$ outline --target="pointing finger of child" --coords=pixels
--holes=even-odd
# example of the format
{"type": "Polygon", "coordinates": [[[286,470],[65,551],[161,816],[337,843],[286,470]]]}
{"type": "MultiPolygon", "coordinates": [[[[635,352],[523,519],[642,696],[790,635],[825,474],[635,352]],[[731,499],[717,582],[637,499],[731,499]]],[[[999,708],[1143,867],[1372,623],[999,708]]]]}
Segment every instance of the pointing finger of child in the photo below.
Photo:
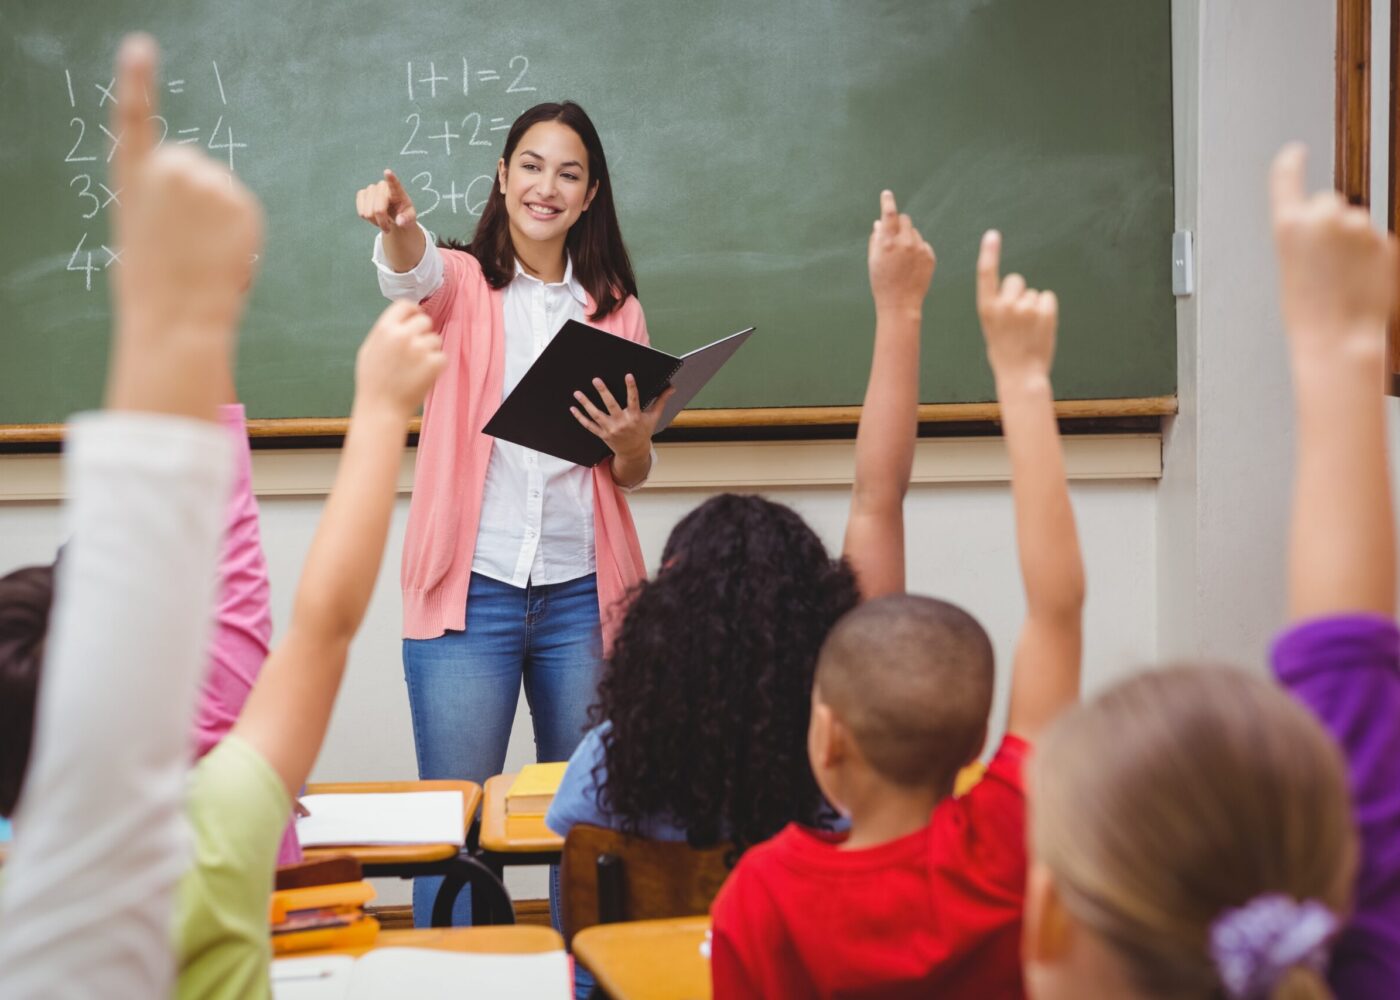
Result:
{"type": "Polygon", "coordinates": [[[1001,234],[996,230],[987,230],[982,239],[977,264],[977,296],[980,303],[988,304],[996,297],[1000,282],[1000,268],[1001,234]]]}
{"type": "Polygon", "coordinates": [[[898,211],[894,194],[891,190],[886,189],[882,191],[880,196],[881,216],[881,221],[888,223],[895,221],[898,215],[898,211]]]}
{"type": "Polygon", "coordinates": [[[1303,143],[1293,142],[1285,146],[1276,156],[1270,169],[1270,196],[1275,222],[1285,212],[1302,204],[1306,196],[1305,178],[1307,149],[1303,143]]]}
{"type": "Polygon", "coordinates": [[[153,86],[159,52],[154,39],[143,33],[131,33],[123,39],[117,58],[117,95],[111,114],[112,128],[118,142],[111,162],[116,190],[130,189],[141,167],[155,146],[155,133],[152,121],[157,113],[153,86]]]}

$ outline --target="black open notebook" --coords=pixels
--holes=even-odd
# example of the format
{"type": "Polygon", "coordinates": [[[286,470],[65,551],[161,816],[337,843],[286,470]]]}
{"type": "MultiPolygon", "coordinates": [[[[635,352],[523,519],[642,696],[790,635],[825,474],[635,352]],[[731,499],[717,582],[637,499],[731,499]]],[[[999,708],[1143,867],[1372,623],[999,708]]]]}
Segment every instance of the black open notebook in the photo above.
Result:
{"type": "Polygon", "coordinates": [[[678,357],[572,320],[566,322],[484,427],[484,433],[585,466],[594,466],[611,454],[605,443],[577,422],[569,407],[578,405],[573,393],[582,389],[600,409],[603,404],[591,380],[601,378],[620,405],[626,405],[626,374],[634,375],[643,409],[671,384],[677,389],[657,424],[657,431],[662,431],[751,335],[751,327],[678,357]]]}

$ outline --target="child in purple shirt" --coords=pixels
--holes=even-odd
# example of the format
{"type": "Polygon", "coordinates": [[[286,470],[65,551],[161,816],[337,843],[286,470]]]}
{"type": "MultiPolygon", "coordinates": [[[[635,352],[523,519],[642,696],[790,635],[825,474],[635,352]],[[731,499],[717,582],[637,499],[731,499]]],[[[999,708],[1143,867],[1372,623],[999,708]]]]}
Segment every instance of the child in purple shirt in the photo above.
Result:
{"type": "Polygon", "coordinates": [[[1352,913],[1332,952],[1329,979],[1339,998],[1400,997],[1400,632],[1396,624],[1396,541],[1387,462],[1384,396],[1386,328],[1395,302],[1396,239],[1372,228],[1362,211],[1349,208],[1334,191],[1304,196],[1302,147],[1291,147],[1278,157],[1272,179],[1274,229],[1280,264],[1283,315],[1291,358],[1297,410],[1297,455],[1290,548],[1289,614],[1293,623],[1275,642],[1272,665],[1279,681],[1317,716],[1344,751],[1361,849],[1352,913]]]}
{"type": "Polygon", "coordinates": [[[1273,650],[1273,667],[1278,680],[1314,712],[1342,747],[1348,760],[1349,783],[1362,844],[1353,915],[1334,948],[1329,979],[1340,998],[1394,996],[1400,988],[1400,632],[1394,620],[1377,614],[1338,614],[1296,624],[1278,637],[1273,650]]]}

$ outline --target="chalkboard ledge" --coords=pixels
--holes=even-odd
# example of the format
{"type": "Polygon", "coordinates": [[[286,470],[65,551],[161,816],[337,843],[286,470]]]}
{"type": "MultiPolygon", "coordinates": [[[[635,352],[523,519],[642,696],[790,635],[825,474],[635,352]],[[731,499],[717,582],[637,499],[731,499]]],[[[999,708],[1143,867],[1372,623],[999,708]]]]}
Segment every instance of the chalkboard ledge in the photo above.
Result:
{"type": "MultiPolygon", "coordinates": [[[[671,428],[688,432],[688,437],[709,431],[730,432],[746,429],[790,428],[794,430],[852,426],[859,422],[860,406],[834,406],[830,407],[788,407],[686,410],[678,415],[671,428]]],[[[1118,399],[1056,401],[1056,414],[1063,421],[1092,421],[1159,418],[1176,414],[1178,404],[1175,395],[1118,399]]],[[[348,427],[348,418],[248,419],[249,437],[256,439],[307,439],[343,437],[348,427]]],[[[995,402],[921,404],[918,417],[920,424],[991,424],[999,421],[999,408],[995,402]]],[[[63,440],[64,424],[0,424],[0,447],[52,444],[63,440]]],[[[414,419],[410,432],[417,434],[419,421],[414,419]]]]}
{"type": "MultiPolygon", "coordinates": [[[[851,488],[854,469],[854,440],[819,440],[659,443],[659,464],[641,493],[681,489],[714,491],[824,487],[851,488]]],[[[1162,476],[1161,433],[1071,434],[1064,439],[1066,474],[1071,481],[1153,482],[1162,476]]],[[[917,485],[1006,483],[1011,473],[1004,439],[992,436],[950,436],[917,441],[910,482],[917,485]]],[[[252,456],[253,488],[258,497],[323,497],[330,491],[339,467],[340,451],[330,447],[257,449],[252,456]]],[[[0,455],[0,504],[50,502],[64,499],[63,458],[57,453],[0,455]]],[[[408,496],[413,486],[415,455],[411,448],[402,457],[397,478],[398,494],[408,496]]]]}

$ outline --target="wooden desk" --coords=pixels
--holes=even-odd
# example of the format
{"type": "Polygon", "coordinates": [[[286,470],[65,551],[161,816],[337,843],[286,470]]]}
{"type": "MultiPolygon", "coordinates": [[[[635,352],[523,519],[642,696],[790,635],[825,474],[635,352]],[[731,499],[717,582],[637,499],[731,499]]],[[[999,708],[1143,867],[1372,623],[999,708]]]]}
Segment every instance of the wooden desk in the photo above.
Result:
{"type": "Polygon", "coordinates": [[[483,853],[492,855],[502,864],[531,864],[558,863],[564,844],[564,839],[548,829],[541,818],[507,818],[505,808],[505,796],[518,774],[503,774],[488,779],[485,785],[479,840],[479,845],[483,853]]]}
{"type": "Polygon", "coordinates": [[[562,937],[550,928],[533,925],[514,925],[381,931],[373,946],[300,953],[283,957],[298,957],[327,954],[359,955],[374,949],[398,947],[422,948],[460,952],[503,954],[527,954],[560,951],[565,947],[562,937]]]}
{"type": "Polygon", "coordinates": [[[599,986],[614,1000],[711,1000],[710,959],[700,950],[710,926],[709,917],[697,916],[664,920],[596,925],[579,932],[573,939],[573,954],[595,977],[599,986]]]}
{"type": "MultiPolygon", "coordinates": [[[[499,871],[474,857],[470,847],[451,843],[420,845],[349,845],[308,848],[303,851],[306,860],[348,855],[360,861],[365,877],[391,877],[408,878],[436,875],[445,876],[433,905],[432,922],[434,929],[451,926],[453,906],[460,891],[467,883],[475,887],[472,896],[473,922],[477,925],[514,923],[513,906],[501,880],[499,871]]],[[[464,841],[470,843],[476,816],[482,802],[482,788],[474,782],[447,780],[322,783],[308,785],[306,794],[359,794],[437,791],[461,791],[464,805],[464,841]]]]}
{"type": "MultiPolygon", "coordinates": [[[[437,791],[459,791],[463,793],[464,811],[464,840],[470,832],[482,800],[482,788],[474,782],[445,780],[315,783],[307,786],[306,794],[371,794],[437,791]]],[[[307,861],[333,856],[350,855],[365,865],[401,865],[431,863],[455,857],[463,848],[459,844],[443,843],[423,845],[355,845],[305,848],[303,853],[307,861]]]]}

